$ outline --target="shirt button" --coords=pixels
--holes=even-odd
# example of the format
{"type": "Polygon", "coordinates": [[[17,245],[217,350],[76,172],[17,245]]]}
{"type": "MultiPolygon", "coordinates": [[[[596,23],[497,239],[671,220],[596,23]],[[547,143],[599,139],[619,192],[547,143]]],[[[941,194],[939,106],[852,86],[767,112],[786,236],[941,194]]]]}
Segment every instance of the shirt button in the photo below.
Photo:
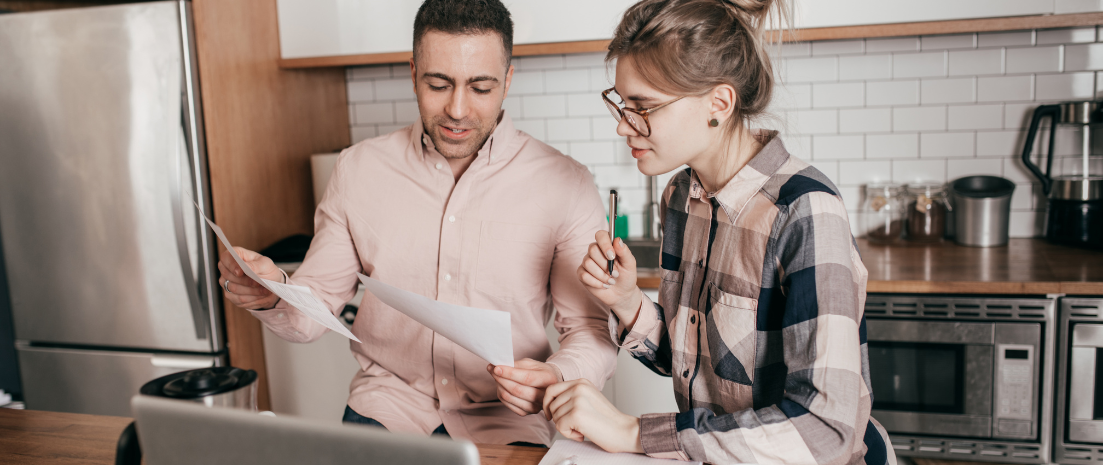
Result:
{"type": "Polygon", "coordinates": [[[448,219],[450,223],[454,223],[456,220],[455,216],[450,216],[448,219]]]}
{"type": "Polygon", "coordinates": [[[299,335],[301,334],[300,331],[295,331],[294,333],[295,335],[299,335]]]}
{"type": "Polygon", "coordinates": [[[442,385],[446,385],[448,384],[448,380],[446,379],[442,379],[441,382],[442,385]]]}
{"type": "Polygon", "coordinates": [[[689,372],[689,370],[685,370],[683,373],[683,377],[686,378],[688,378],[689,372]]]}
{"type": "Polygon", "coordinates": [[[435,164],[435,168],[438,170],[442,169],[443,166],[441,162],[440,164],[439,162],[435,164]]]}
{"type": "Polygon", "coordinates": [[[695,324],[695,316],[691,316],[690,320],[691,324],[695,324]]]}
{"type": "Polygon", "coordinates": [[[450,281],[451,280],[451,276],[450,274],[446,274],[445,279],[446,281],[450,281]]]}
{"type": "Polygon", "coordinates": [[[285,318],[285,314],[284,313],[280,313],[279,315],[278,313],[278,318],[281,319],[285,318]]]}
{"type": "Polygon", "coordinates": [[[698,266],[703,266],[703,260],[699,260],[698,262],[698,266]]]}

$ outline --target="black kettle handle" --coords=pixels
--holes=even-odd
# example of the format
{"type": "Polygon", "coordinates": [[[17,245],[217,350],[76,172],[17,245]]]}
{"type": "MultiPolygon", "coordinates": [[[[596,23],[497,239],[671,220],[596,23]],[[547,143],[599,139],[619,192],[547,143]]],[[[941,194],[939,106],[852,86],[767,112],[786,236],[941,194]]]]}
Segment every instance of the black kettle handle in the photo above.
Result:
{"type": "Polygon", "coordinates": [[[1059,120],[1061,109],[1060,105],[1041,105],[1033,113],[1022,154],[1022,160],[1025,166],[1041,181],[1045,195],[1049,194],[1052,182],[1049,175],[1052,165],[1054,144],[1057,126],[1059,120]],[[1051,122],[1045,174],[1031,160],[1031,153],[1041,119],[1047,116],[1051,117],[1051,122]]]}
{"type": "Polygon", "coordinates": [[[142,454],[138,440],[135,422],[132,421],[122,432],[117,443],[115,465],[140,465],[142,454]]]}

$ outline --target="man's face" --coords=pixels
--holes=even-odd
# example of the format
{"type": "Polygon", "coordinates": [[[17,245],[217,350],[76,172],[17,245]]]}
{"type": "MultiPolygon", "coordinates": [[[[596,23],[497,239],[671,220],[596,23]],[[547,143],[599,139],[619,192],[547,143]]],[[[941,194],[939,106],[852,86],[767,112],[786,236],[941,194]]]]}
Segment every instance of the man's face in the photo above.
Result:
{"type": "Polygon", "coordinates": [[[412,76],[423,126],[439,152],[448,159],[463,159],[475,154],[485,143],[494,129],[511,81],[513,67],[505,65],[506,57],[501,38],[493,33],[470,35],[454,35],[430,30],[422,37],[416,59],[411,61],[412,76]]]}

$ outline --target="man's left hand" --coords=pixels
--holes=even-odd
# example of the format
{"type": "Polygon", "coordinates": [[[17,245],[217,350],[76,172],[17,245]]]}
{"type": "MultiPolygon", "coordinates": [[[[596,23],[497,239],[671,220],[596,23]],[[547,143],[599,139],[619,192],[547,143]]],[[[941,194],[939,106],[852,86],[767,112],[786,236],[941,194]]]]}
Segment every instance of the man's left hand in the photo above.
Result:
{"type": "Polygon", "coordinates": [[[545,388],[558,382],[556,371],[549,364],[525,358],[516,361],[514,367],[488,365],[488,370],[497,383],[497,391],[498,397],[509,409],[522,416],[538,413],[542,410],[545,388]]]}

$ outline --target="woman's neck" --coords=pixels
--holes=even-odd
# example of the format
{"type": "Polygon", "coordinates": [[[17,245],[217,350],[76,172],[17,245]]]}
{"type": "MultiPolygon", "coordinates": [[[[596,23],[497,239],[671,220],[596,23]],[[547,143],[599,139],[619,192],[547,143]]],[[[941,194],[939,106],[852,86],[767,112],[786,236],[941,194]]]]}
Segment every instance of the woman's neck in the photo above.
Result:
{"type": "Polygon", "coordinates": [[[704,189],[710,193],[716,192],[728,183],[762,148],[763,144],[757,140],[749,129],[741,125],[731,137],[722,137],[714,146],[715,148],[704,153],[688,164],[696,173],[704,189]]]}

